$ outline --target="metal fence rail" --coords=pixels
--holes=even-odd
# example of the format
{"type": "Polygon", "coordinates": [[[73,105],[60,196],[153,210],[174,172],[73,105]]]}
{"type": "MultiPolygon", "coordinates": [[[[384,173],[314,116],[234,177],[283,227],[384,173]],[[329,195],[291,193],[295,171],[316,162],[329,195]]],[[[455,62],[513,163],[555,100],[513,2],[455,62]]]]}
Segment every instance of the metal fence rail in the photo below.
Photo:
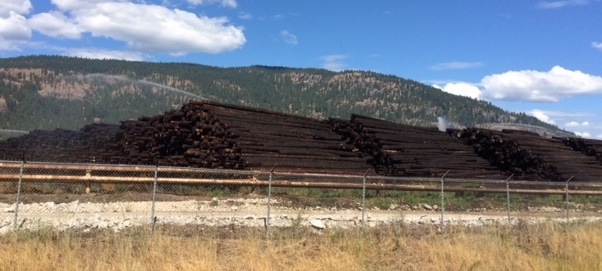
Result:
{"type": "MultiPolygon", "coordinates": [[[[439,191],[441,187],[441,180],[445,180],[445,192],[508,193],[507,185],[513,188],[508,191],[514,194],[541,194],[545,195],[560,194],[565,194],[567,190],[567,182],[544,182],[496,180],[439,178],[401,177],[366,176],[359,175],[343,175],[300,173],[253,171],[194,168],[185,168],[157,166],[122,165],[45,163],[28,162],[0,161],[0,182],[12,182],[20,178],[24,182],[94,183],[149,184],[156,182],[162,184],[185,184],[208,185],[274,187],[352,189],[387,190],[418,191],[439,191]],[[269,175],[278,176],[270,182],[264,178],[269,175]],[[366,178],[365,184],[357,181],[366,178]],[[18,170],[23,168],[22,173],[18,170]]],[[[572,182],[568,188],[571,195],[602,195],[602,183],[596,182],[572,182]]]]}
{"type": "MultiPolygon", "coordinates": [[[[341,200],[342,196],[352,198],[361,215],[360,226],[366,226],[367,198],[373,198],[382,193],[410,192],[414,193],[435,192],[440,193],[440,207],[435,209],[441,213],[440,228],[444,227],[444,215],[447,204],[445,195],[450,192],[487,194],[491,193],[505,195],[508,202],[508,215],[513,208],[510,203],[511,196],[522,195],[562,195],[568,220],[570,206],[569,201],[570,196],[583,196],[592,197],[602,195],[602,182],[581,183],[571,182],[536,182],[512,180],[512,176],[505,180],[461,179],[444,178],[446,176],[423,178],[389,177],[369,175],[341,175],[279,172],[276,165],[271,171],[253,171],[171,167],[144,165],[74,164],[15,161],[0,161],[0,194],[8,195],[3,201],[14,202],[9,211],[14,212],[13,229],[17,229],[25,222],[19,220],[20,212],[19,208],[25,200],[30,202],[36,200],[27,198],[33,195],[85,195],[89,194],[122,195],[106,199],[114,201],[142,200],[151,202],[141,207],[131,206],[122,208],[125,217],[129,208],[145,215],[153,226],[157,220],[157,214],[161,209],[161,202],[173,196],[194,196],[205,200],[197,200],[196,205],[182,212],[204,214],[208,212],[206,206],[219,203],[214,196],[238,196],[251,193],[261,195],[267,201],[258,203],[266,208],[263,218],[268,235],[273,215],[274,198],[284,195],[294,199],[311,195],[324,202],[341,200]]],[[[242,203],[233,202],[232,210],[236,210],[236,205],[242,203]]],[[[69,219],[82,219],[74,215],[69,219]]],[[[338,202],[342,205],[351,203],[338,202]]]]}

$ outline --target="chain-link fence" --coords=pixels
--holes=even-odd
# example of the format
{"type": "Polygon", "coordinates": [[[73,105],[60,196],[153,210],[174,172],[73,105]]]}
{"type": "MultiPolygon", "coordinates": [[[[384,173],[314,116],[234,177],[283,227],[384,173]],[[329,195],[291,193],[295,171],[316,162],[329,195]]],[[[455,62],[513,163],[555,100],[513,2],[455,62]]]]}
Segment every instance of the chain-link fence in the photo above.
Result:
{"type": "Polygon", "coordinates": [[[460,223],[470,216],[486,216],[513,223],[516,219],[532,217],[534,212],[539,216],[570,220],[596,216],[602,206],[602,186],[598,183],[523,182],[514,180],[470,180],[448,179],[444,176],[429,178],[398,178],[369,175],[338,175],[279,172],[276,165],[270,172],[132,165],[76,164],[43,163],[14,161],[0,161],[0,198],[1,210],[0,231],[5,232],[20,229],[36,229],[50,226],[61,229],[81,228],[86,229],[109,228],[117,231],[139,225],[148,225],[152,228],[158,224],[221,226],[263,227],[269,235],[270,227],[288,227],[302,222],[319,229],[327,227],[369,227],[399,221],[433,225],[441,229],[450,223],[460,223]]]}

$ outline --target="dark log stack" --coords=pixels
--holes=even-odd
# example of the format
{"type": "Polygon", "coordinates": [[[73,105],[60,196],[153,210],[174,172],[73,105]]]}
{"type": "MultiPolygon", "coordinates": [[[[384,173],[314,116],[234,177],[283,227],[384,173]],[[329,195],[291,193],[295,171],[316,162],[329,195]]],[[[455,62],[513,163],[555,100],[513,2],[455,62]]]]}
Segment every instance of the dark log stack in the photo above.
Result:
{"type": "Polygon", "coordinates": [[[4,141],[0,141],[0,158],[8,160],[47,161],[85,163],[94,162],[96,158],[103,155],[106,142],[114,140],[115,136],[119,131],[119,125],[101,124],[92,124],[84,126],[80,131],[74,131],[59,129],[51,131],[35,130],[23,136],[8,139],[4,141]]]}
{"type": "Polygon", "coordinates": [[[488,162],[475,154],[472,149],[461,142],[449,137],[445,132],[441,132],[434,128],[423,128],[397,124],[377,119],[357,115],[353,115],[349,123],[332,121],[334,130],[348,142],[353,144],[363,152],[371,156],[370,162],[378,173],[390,176],[407,176],[440,177],[449,170],[447,177],[458,178],[504,178],[503,174],[488,162]]]}
{"type": "Polygon", "coordinates": [[[314,172],[325,173],[362,174],[371,167],[365,157],[357,149],[341,140],[341,137],[331,131],[328,123],[305,117],[246,107],[230,106],[207,102],[203,102],[202,106],[217,117],[226,127],[237,147],[242,150],[241,154],[247,169],[268,170],[275,166],[280,171],[314,172]]]}
{"type": "Polygon", "coordinates": [[[561,178],[553,165],[547,164],[538,156],[521,146],[518,141],[506,137],[498,132],[488,130],[472,128],[468,128],[460,131],[450,129],[449,133],[465,142],[468,146],[473,146],[475,153],[487,160],[493,165],[505,172],[509,172],[519,179],[537,180],[549,178],[556,180],[561,178]]]}
{"type": "Polygon", "coordinates": [[[560,140],[567,146],[571,147],[573,150],[578,151],[588,156],[594,157],[597,160],[602,164],[602,141],[598,140],[587,139],[581,138],[557,138],[560,140]]]}
{"type": "Polygon", "coordinates": [[[197,102],[193,101],[176,110],[152,117],[142,117],[137,120],[124,121],[119,125],[89,125],[78,131],[57,130],[53,131],[34,131],[27,135],[0,143],[0,157],[9,160],[20,160],[25,152],[28,160],[66,162],[96,162],[116,164],[154,164],[174,166],[237,169],[268,170],[275,166],[280,171],[288,171],[345,174],[362,174],[371,168],[366,159],[357,149],[341,140],[340,136],[330,130],[329,123],[309,118],[266,110],[221,104],[207,101],[197,102]]]}
{"type": "Polygon", "coordinates": [[[23,136],[0,141],[0,159],[36,161],[160,165],[233,169],[269,170],[275,166],[278,171],[363,175],[367,171],[389,176],[426,177],[440,177],[448,171],[448,178],[503,179],[514,173],[515,179],[564,181],[573,175],[575,181],[602,181],[602,141],[570,138],[546,139],[532,133],[507,130],[501,132],[479,129],[449,130],[443,133],[436,129],[407,126],[354,114],[349,121],[334,119],[324,121],[266,110],[202,101],[192,101],[179,108],[154,117],[142,117],[137,120],[124,121],[119,125],[98,124],[88,125],[77,131],[58,130],[50,131],[35,131],[23,136]]]}
{"type": "Polygon", "coordinates": [[[565,181],[572,176],[574,181],[602,181],[602,168],[595,159],[574,151],[560,140],[541,137],[535,133],[513,130],[494,131],[470,128],[459,131],[452,131],[451,133],[474,147],[475,152],[503,171],[513,173],[518,179],[535,180],[565,181]]]}
{"type": "Polygon", "coordinates": [[[135,121],[128,121],[122,122],[120,132],[116,135],[116,141],[105,146],[110,150],[109,154],[102,157],[103,161],[108,163],[131,164],[154,164],[185,167],[223,168],[230,169],[243,169],[244,165],[240,153],[240,149],[236,147],[232,134],[227,132],[225,124],[219,121],[216,116],[200,103],[191,102],[176,110],[172,110],[162,115],[151,117],[142,117],[135,121]]]}
{"type": "Polygon", "coordinates": [[[587,156],[580,152],[576,152],[571,148],[567,146],[559,138],[550,138],[540,137],[539,134],[513,130],[503,130],[502,133],[512,139],[518,141],[523,148],[527,149],[532,153],[540,157],[546,163],[554,166],[559,176],[558,181],[565,181],[573,176],[572,181],[581,182],[590,181],[594,181],[598,182],[602,181],[602,167],[594,157],[587,156]]]}

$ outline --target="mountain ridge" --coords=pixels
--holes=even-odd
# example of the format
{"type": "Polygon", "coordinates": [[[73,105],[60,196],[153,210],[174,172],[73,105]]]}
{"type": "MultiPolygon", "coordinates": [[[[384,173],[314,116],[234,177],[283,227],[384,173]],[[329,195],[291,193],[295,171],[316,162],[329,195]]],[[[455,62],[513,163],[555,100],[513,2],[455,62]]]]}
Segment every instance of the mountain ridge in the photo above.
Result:
{"type": "Polygon", "coordinates": [[[256,65],[245,67],[218,67],[189,63],[162,63],[118,60],[103,60],[58,56],[39,55],[0,59],[0,127],[4,129],[32,130],[37,129],[78,129],[84,125],[97,121],[113,123],[146,115],[156,115],[183,104],[194,96],[229,104],[249,106],[321,119],[330,118],[348,118],[352,113],[415,126],[436,126],[438,117],[446,116],[458,127],[471,127],[489,123],[513,123],[540,126],[558,131],[556,126],[550,125],[523,113],[508,112],[487,102],[453,95],[415,81],[395,76],[365,71],[350,70],[337,72],[312,68],[297,68],[256,65]]]}

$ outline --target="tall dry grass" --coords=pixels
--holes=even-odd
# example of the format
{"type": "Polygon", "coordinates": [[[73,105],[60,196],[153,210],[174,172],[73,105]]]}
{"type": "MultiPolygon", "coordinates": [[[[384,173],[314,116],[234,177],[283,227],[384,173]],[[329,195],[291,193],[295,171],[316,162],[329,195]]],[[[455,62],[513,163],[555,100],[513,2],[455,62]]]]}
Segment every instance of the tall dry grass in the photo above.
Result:
{"type": "Polygon", "coordinates": [[[511,229],[495,226],[471,229],[460,226],[447,229],[443,235],[430,228],[414,228],[402,223],[376,229],[358,230],[329,230],[319,235],[306,228],[298,227],[275,229],[269,241],[264,240],[263,231],[259,229],[225,228],[161,228],[153,234],[141,228],[122,233],[100,232],[86,234],[71,232],[56,232],[50,229],[33,232],[21,232],[0,237],[0,270],[104,270],[281,270],[602,270],[602,223],[576,224],[567,227],[551,222],[534,225],[520,224],[511,229]]]}

